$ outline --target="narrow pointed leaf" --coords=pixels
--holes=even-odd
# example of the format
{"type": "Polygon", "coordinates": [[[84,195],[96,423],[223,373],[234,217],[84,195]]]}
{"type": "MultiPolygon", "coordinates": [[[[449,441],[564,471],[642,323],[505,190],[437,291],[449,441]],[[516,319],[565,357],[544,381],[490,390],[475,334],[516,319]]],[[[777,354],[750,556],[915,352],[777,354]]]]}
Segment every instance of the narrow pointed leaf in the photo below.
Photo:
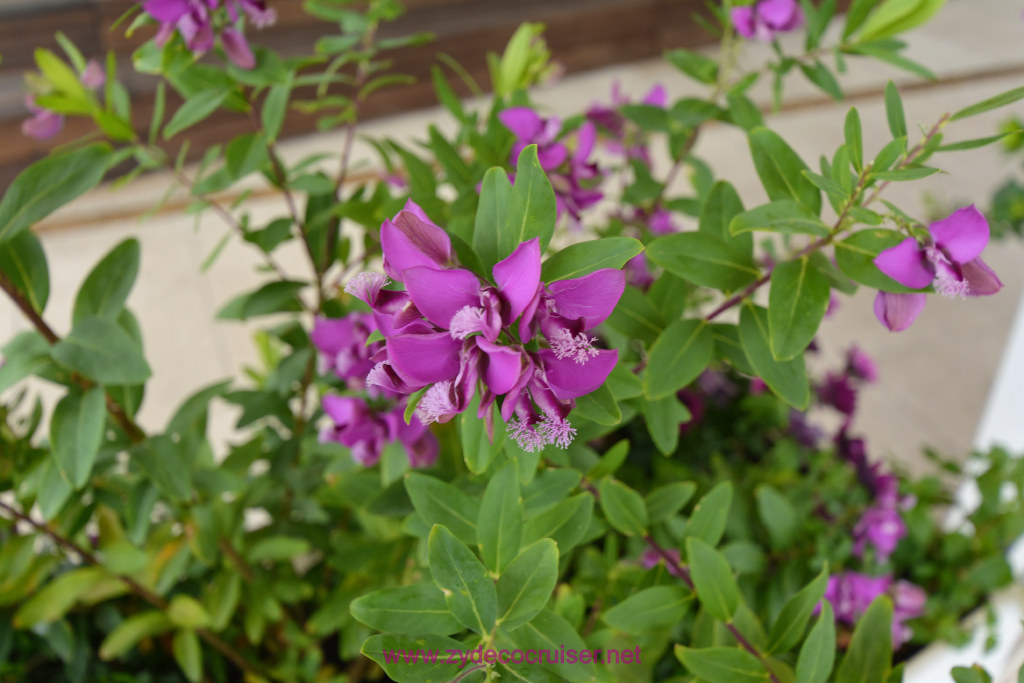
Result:
{"type": "Polygon", "coordinates": [[[522,533],[522,507],[517,470],[515,462],[510,462],[491,478],[484,493],[477,522],[477,535],[481,556],[486,566],[499,575],[502,570],[519,552],[522,533]]]}
{"type": "Polygon", "coordinates": [[[797,260],[781,263],[774,268],[770,282],[768,318],[772,353],[776,360],[786,360],[803,353],[815,336],[827,309],[831,290],[828,280],[812,265],[808,256],[797,260]]]}
{"type": "Polygon", "coordinates": [[[722,554],[699,538],[691,537],[686,540],[687,556],[691,575],[698,598],[709,614],[717,620],[724,622],[731,621],[739,605],[740,597],[738,586],[729,563],[722,554]]]}

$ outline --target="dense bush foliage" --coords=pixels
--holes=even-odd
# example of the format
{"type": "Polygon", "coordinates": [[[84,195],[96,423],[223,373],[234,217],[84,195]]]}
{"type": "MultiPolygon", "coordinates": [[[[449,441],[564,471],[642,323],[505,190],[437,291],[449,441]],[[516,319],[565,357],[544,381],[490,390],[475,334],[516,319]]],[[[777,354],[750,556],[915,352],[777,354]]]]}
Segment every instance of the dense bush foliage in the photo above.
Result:
{"type": "MultiPolygon", "coordinates": [[[[926,78],[929,70],[903,56],[899,35],[929,20],[943,0],[857,0],[837,19],[835,1],[766,0],[715,9],[718,56],[677,49],[665,57],[707,94],[677,98],[660,86],[642,94],[618,85],[563,120],[535,107],[530,88],[556,74],[539,25],[524,25],[489,62],[492,94],[463,103],[450,83],[468,76],[450,61],[433,68],[436,95],[453,121],[429,128],[415,145],[379,139],[380,180],[352,182],[352,151],[360,109],[375,92],[407,80],[389,71],[387,52],[427,37],[378,38],[379,27],[402,11],[393,0],[307,0],[306,10],[326,23],[310,56],[286,59],[254,43],[275,13],[260,0],[146,0],[122,20],[128,31],[156,34],[134,54],[134,69],[159,78],[151,125],[139,131],[113,59],[90,61],[61,35],[62,55],[39,49],[24,133],[45,140],[70,116],[90,118],[97,131],[26,169],[0,202],[0,286],[33,325],[4,345],[0,384],[0,680],[135,681],[495,681],[901,681],[901,662],[927,642],[962,639],[958,620],[1013,578],[1004,551],[1023,531],[1024,465],[998,450],[983,457],[982,504],[953,529],[940,523],[953,500],[946,475],[960,471],[937,457],[934,476],[907,479],[868,458],[867,441],[851,425],[859,389],[878,380],[872,361],[852,345],[839,368],[809,373],[817,331],[840,296],[871,287],[879,323],[897,332],[911,325],[931,293],[960,297],[996,294],[1002,283],[980,258],[989,238],[988,221],[971,205],[927,226],[884,198],[888,185],[934,174],[944,155],[996,140],[946,141],[956,121],[1023,98],[1019,89],[909,127],[895,84],[884,91],[891,142],[866,150],[856,107],[841,122],[845,142],[811,166],[769,124],[749,90],[768,78],[781,105],[788,78],[805,78],[838,100],[846,60],[878,59],[926,78]],[[52,326],[45,313],[50,286],[45,253],[31,226],[129,164],[118,184],[156,170],[262,257],[266,282],[225,305],[221,321],[265,320],[257,339],[264,366],[194,392],[160,431],[146,432],[136,422],[150,375],[141,327],[125,303],[145,259],[135,239],[113,246],[80,285],[70,320],[52,326]],[[694,150],[701,133],[714,124],[741,130],[769,202],[753,205],[694,150]],[[289,164],[277,147],[288,110],[318,113],[324,130],[342,130],[340,148],[289,164]],[[206,150],[197,168],[185,165],[188,131],[219,109],[252,120],[252,131],[206,150]],[[257,222],[238,183],[255,178],[282,197],[280,216],[257,222]],[[208,408],[214,400],[237,406],[236,430],[223,448],[207,439],[208,408]],[[736,64],[745,40],[774,41],[773,60],[749,71],[736,64]],[[297,243],[309,264],[303,280],[286,275],[275,254],[297,243]],[[61,399],[45,410],[30,377],[61,387],[61,399]],[[789,55],[775,37],[797,30],[805,49],[789,55]],[[169,113],[170,91],[184,102],[169,113]]],[[[982,671],[964,669],[956,680],[988,680],[982,671]]]]}

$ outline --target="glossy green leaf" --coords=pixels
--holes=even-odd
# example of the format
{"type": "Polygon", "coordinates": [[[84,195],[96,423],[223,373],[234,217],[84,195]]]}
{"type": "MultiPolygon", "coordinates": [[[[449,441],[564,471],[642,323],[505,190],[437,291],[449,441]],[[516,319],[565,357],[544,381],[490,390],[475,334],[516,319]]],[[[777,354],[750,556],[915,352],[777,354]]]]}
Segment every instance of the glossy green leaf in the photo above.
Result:
{"type": "Polygon", "coordinates": [[[759,660],[753,655],[737,648],[718,647],[697,649],[689,648],[676,644],[675,649],[676,656],[693,675],[708,683],[756,683],[767,681],[769,675],[759,660]]]}
{"type": "Polygon", "coordinates": [[[856,108],[851,108],[848,113],[844,125],[844,132],[846,147],[855,170],[859,173],[863,167],[863,138],[862,127],[860,117],[856,108]]]}
{"type": "Polygon", "coordinates": [[[175,633],[172,642],[172,650],[175,660],[181,668],[187,679],[192,683],[199,683],[203,677],[203,668],[202,649],[195,631],[186,628],[175,633]]]}
{"type": "Polygon", "coordinates": [[[751,152],[758,175],[770,199],[775,200],[790,199],[802,205],[816,215],[821,212],[821,192],[802,173],[809,168],[790,146],[777,134],[767,128],[759,128],[750,132],[748,136],[751,152]]]}
{"type": "Polygon", "coordinates": [[[529,518],[524,525],[523,544],[531,544],[543,538],[550,538],[557,543],[559,552],[563,556],[576,545],[590,526],[593,514],[594,498],[588,493],[581,493],[558,503],[529,518]]]}
{"type": "Polygon", "coordinates": [[[749,303],[744,304],[740,317],[740,339],[746,356],[756,373],[776,395],[798,410],[804,410],[810,403],[810,391],[803,356],[797,356],[789,360],[777,361],[772,353],[770,341],[768,315],[764,309],[749,303]]]}
{"type": "Polygon", "coordinates": [[[811,630],[800,651],[797,662],[796,671],[797,683],[826,683],[831,675],[836,654],[836,640],[835,623],[832,605],[827,601],[823,601],[821,613],[815,625],[811,630]]]}
{"type": "Polygon", "coordinates": [[[105,395],[101,388],[95,387],[84,393],[70,391],[55,407],[50,426],[50,441],[54,459],[63,476],[74,489],[81,489],[89,479],[102,441],[106,415],[105,395]]]}
{"type": "Polygon", "coordinates": [[[793,543],[800,528],[800,519],[790,500],[774,488],[767,484],[760,484],[755,491],[755,495],[759,517],[767,529],[771,540],[772,548],[779,550],[787,548],[793,543]]]}
{"type": "Polygon", "coordinates": [[[626,237],[607,237],[600,239],[576,243],[563,248],[542,263],[541,279],[545,282],[578,278],[600,269],[619,269],[629,260],[643,251],[643,244],[634,238],[626,237]]]}
{"type": "Polygon", "coordinates": [[[646,507],[642,498],[637,492],[618,481],[613,479],[604,479],[599,483],[600,501],[601,509],[609,523],[618,531],[628,536],[643,536],[646,532],[648,523],[646,507]]]}
{"type": "Polygon", "coordinates": [[[21,232],[99,184],[105,174],[111,159],[111,149],[107,144],[98,143],[66,152],[53,154],[32,164],[18,175],[8,187],[0,204],[0,245],[11,239],[21,232]]]}
{"type": "Polygon", "coordinates": [[[684,49],[676,49],[665,52],[665,58],[676,68],[700,82],[711,85],[716,83],[719,69],[718,64],[715,60],[695,52],[684,49]]]}
{"type": "Polygon", "coordinates": [[[602,454],[601,458],[586,474],[587,480],[596,481],[613,474],[617,471],[626,460],[628,456],[630,447],[630,443],[628,439],[622,439],[609,448],[602,454]]]}
{"type": "Polygon", "coordinates": [[[675,395],[670,395],[661,399],[645,401],[642,411],[647,429],[659,452],[667,456],[673,454],[678,446],[680,426],[692,418],[690,411],[675,395]]]}
{"type": "Polygon", "coordinates": [[[685,533],[689,537],[698,538],[713,546],[718,544],[724,533],[733,497],[733,487],[731,482],[726,481],[717,485],[701,498],[694,508],[687,525],[685,533]]]}
{"type": "Polygon", "coordinates": [[[495,424],[493,439],[488,438],[485,421],[477,417],[477,412],[479,404],[479,396],[475,396],[466,409],[458,417],[459,433],[464,459],[469,470],[475,474],[481,474],[487,470],[496,455],[500,453],[506,438],[506,431],[497,411],[492,408],[492,414],[495,424]]]}
{"type": "Polygon", "coordinates": [[[710,615],[717,620],[725,622],[731,621],[739,605],[740,597],[738,586],[729,563],[721,553],[700,538],[691,536],[686,539],[686,549],[690,573],[698,599],[710,615]]]}
{"type": "Polygon", "coordinates": [[[739,234],[735,236],[730,229],[730,225],[735,216],[744,212],[744,207],[741,199],[733,186],[725,181],[717,181],[712,187],[701,209],[698,226],[701,232],[707,232],[730,242],[739,250],[748,255],[752,252],[753,240],[751,236],[739,234]]]}
{"type": "Polygon", "coordinates": [[[31,231],[23,231],[11,239],[0,243],[0,271],[25,298],[35,311],[41,314],[44,310],[49,296],[50,280],[47,259],[39,238],[31,231]]]}
{"type": "Polygon", "coordinates": [[[555,196],[550,183],[537,158],[537,149],[535,145],[529,145],[520,153],[515,180],[499,229],[497,249],[499,261],[509,255],[522,243],[534,238],[539,238],[542,254],[550,240],[554,230],[557,214],[555,196]]]}
{"type": "Polygon", "coordinates": [[[187,129],[205,119],[221,106],[229,95],[228,91],[220,87],[216,87],[198,92],[189,97],[177,110],[165,126],[163,130],[163,140],[168,140],[187,129]]]}
{"type": "Polygon", "coordinates": [[[573,416],[579,416],[601,425],[612,426],[618,425],[622,418],[621,410],[617,401],[610,388],[603,384],[592,392],[576,399],[576,405],[573,411],[573,416]]]}
{"type": "Polygon", "coordinates": [[[505,169],[496,167],[488,170],[484,176],[474,228],[472,246],[486,268],[489,269],[508,254],[502,254],[499,239],[511,199],[513,188],[505,169]]]}
{"type": "Polygon", "coordinates": [[[83,283],[77,294],[72,316],[73,321],[76,325],[88,317],[94,317],[115,320],[122,310],[138,274],[140,259],[140,247],[137,239],[131,238],[120,243],[106,255],[92,270],[83,283]]]}
{"type": "Polygon", "coordinates": [[[83,567],[68,571],[54,578],[19,606],[12,619],[14,626],[18,628],[29,628],[42,624],[52,623],[62,618],[74,605],[78,600],[86,595],[96,586],[108,577],[105,571],[97,567],[83,567]]]}
{"type": "Polygon", "coordinates": [[[559,553],[556,543],[550,539],[541,539],[523,549],[502,572],[496,584],[499,617],[498,622],[502,628],[510,631],[532,620],[545,606],[551,597],[557,582],[559,553]]]}
{"type": "Polygon", "coordinates": [[[962,109],[953,114],[950,119],[954,121],[972,116],[1011,104],[1024,98],[1024,85],[1010,90],[975,104],[962,109]]]}
{"type": "Polygon", "coordinates": [[[902,99],[898,90],[894,83],[890,79],[885,88],[885,103],[888,125],[893,138],[895,139],[907,136],[907,126],[902,99]]]}
{"type": "Polygon", "coordinates": [[[114,659],[125,654],[139,643],[143,639],[161,634],[172,629],[173,625],[169,618],[161,611],[151,610],[132,615],[120,622],[107,636],[100,645],[99,654],[100,658],[106,660],[114,659]]]}
{"type": "Polygon", "coordinates": [[[844,96],[840,85],[835,76],[827,66],[819,60],[811,64],[800,64],[800,69],[808,80],[834,99],[838,101],[842,100],[844,96]]]}
{"type": "Polygon", "coordinates": [[[768,316],[772,354],[776,360],[787,360],[803,353],[815,336],[827,310],[831,291],[830,285],[825,276],[812,266],[808,257],[778,264],[771,273],[768,316]]]}
{"type": "Polygon", "coordinates": [[[924,23],[929,19],[945,4],[945,0],[885,0],[867,19],[861,28],[859,35],[860,40],[865,41],[878,40],[908,31],[924,23]]]}
{"type": "Polygon", "coordinates": [[[893,615],[892,601],[887,596],[880,596],[874,600],[866,612],[859,618],[846,654],[840,664],[835,677],[835,683],[874,683],[887,679],[891,666],[893,649],[891,627],[893,615]]]}
{"type": "Polygon", "coordinates": [[[692,482],[671,482],[654,489],[644,498],[651,524],[665,521],[677,514],[687,503],[692,497],[696,490],[696,484],[692,482]]]}
{"type": "Polygon", "coordinates": [[[688,385],[701,374],[713,358],[714,342],[708,323],[701,319],[688,319],[674,322],[665,329],[650,349],[646,368],[644,372],[644,386],[646,398],[654,400],[673,395],[688,385]]]}
{"type": "Polygon", "coordinates": [[[486,566],[499,575],[502,570],[519,552],[523,525],[522,518],[522,504],[516,463],[510,462],[490,478],[483,496],[477,523],[477,537],[481,556],[486,566]]]}
{"type": "Polygon", "coordinates": [[[693,592],[680,585],[650,587],[636,592],[607,610],[602,616],[603,621],[611,627],[629,634],[662,633],[673,627],[682,619],[694,598],[693,592]]]}
{"type": "MultiPolygon", "coordinates": [[[[563,648],[580,651],[588,647],[569,622],[555,612],[544,610],[528,624],[507,635],[513,640],[520,650],[525,651],[530,650],[555,652],[563,648]]],[[[542,657],[541,665],[572,683],[591,681],[595,680],[596,668],[593,663],[556,663],[550,664],[542,657]]]]}
{"type": "Polygon", "coordinates": [[[805,631],[807,624],[815,609],[821,602],[828,584],[829,574],[826,568],[809,584],[803,588],[786,602],[771,628],[768,643],[768,652],[785,652],[799,643],[805,631]]]}
{"type": "Polygon", "coordinates": [[[464,628],[453,616],[446,603],[444,595],[436,585],[430,582],[421,582],[412,585],[381,589],[359,597],[352,601],[349,608],[353,617],[373,629],[384,632],[404,632],[429,635],[450,635],[459,632],[464,628]]]}
{"type": "Polygon", "coordinates": [[[467,648],[465,644],[452,638],[439,635],[404,635],[388,633],[371,636],[364,641],[361,648],[362,654],[380,666],[390,679],[399,683],[450,683],[466,670],[462,663],[448,663],[448,650],[457,650],[463,653],[467,648]],[[435,661],[424,661],[412,654],[417,652],[436,652],[440,654],[435,661]],[[388,657],[384,653],[396,653],[403,652],[411,653],[408,658],[388,657]]]}
{"type": "Polygon", "coordinates": [[[428,545],[430,569],[434,581],[444,594],[447,604],[455,618],[466,627],[480,634],[487,634],[494,625],[497,615],[497,599],[494,581],[488,575],[484,566],[466,545],[461,542],[444,526],[436,523],[431,530],[428,545]]]}
{"type": "Polygon", "coordinates": [[[434,477],[418,473],[408,473],[405,478],[405,485],[414,507],[428,525],[442,524],[467,545],[477,545],[477,531],[476,524],[479,517],[479,503],[454,486],[434,477]]]}
{"type": "Polygon", "coordinates": [[[143,356],[142,351],[133,339],[115,322],[94,317],[88,317],[75,324],[70,333],[52,348],[52,356],[61,365],[88,378],[103,384],[124,385],[141,384],[149,378],[151,371],[143,356]]]}
{"type": "Polygon", "coordinates": [[[734,291],[751,283],[761,274],[749,255],[720,237],[707,232],[687,232],[669,235],[655,239],[648,247],[646,254],[650,260],[674,274],[695,284],[725,291],[734,291]]]}
{"type": "Polygon", "coordinates": [[[830,229],[816,214],[797,202],[787,199],[774,201],[736,215],[729,224],[730,233],[737,235],[746,232],[758,230],[773,232],[781,234],[806,234],[823,237],[830,233],[830,229]]]}

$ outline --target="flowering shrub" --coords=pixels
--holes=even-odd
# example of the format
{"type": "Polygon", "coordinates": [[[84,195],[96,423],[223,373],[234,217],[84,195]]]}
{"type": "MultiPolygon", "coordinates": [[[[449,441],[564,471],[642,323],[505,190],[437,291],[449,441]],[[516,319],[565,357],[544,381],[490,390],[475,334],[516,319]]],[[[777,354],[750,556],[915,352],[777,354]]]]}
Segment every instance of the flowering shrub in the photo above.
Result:
{"type": "MultiPolygon", "coordinates": [[[[378,140],[380,180],[353,183],[351,151],[360,109],[372,93],[404,81],[388,71],[387,51],[422,38],[378,39],[379,26],[401,13],[393,0],[308,0],[306,10],[332,25],[310,58],[285,59],[250,42],[275,14],[259,0],[148,0],[136,4],[129,31],[150,32],[132,66],[160,78],[148,131],[138,131],[113,58],[102,71],[61,35],[64,56],[39,50],[25,134],[45,139],[69,116],[90,118],[97,132],[24,170],[0,200],[0,287],[33,326],[4,345],[0,388],[0,679],[255,681],[663,681],[844,683],[902,680],[901,662],[930,641],[963,639],[958,619],[1012,579],[1004,550],[1024,532],[1024,464],[994,450],[977,480],[983,500],[960,529],[936,522],[952,498],[938,477],[906,478],[868,458],[867,440],[853,431],[858,392],[880,379],[870,358],[852,346],[839,367],[815,376],[805,364],[827,312],[861,285],[877,291],[875,315],[891,331],[908,328],[932,293],[961,297],[997,294],[1001,280],[982,260],[990,227],[970,205],[926,226],[881,197],[890,183],[918,181],[936,171],[932,158],[992,141],[942,142],[953,122],[1023,98],[1020,89],[938,117],[917,139],[910,134],[896,86],[885,97],[891,142],[866,151],[856,107],[843,121],[844,142],[813,171],[767,121],[747,93],[770,74],[780,97],[796,72],[838,99],[843,90],[824,57],[880,59],[922,75],[928,70],[904,57],[897,35],[926,21],[943,2],[856,0],[840,19],[834,1],[769,0],[718,7],[719,58],[680,49],[665,56],[708,94],[678,99],[659,85],[635,101],[617,86],[566,119],[548,115],[530,100],[530,88],[554,72],[538,26],[525,24],[490,62],[494,97],[471,106],[456,98],[441,67],[433,70],[437,96],[456,123],[448,135],[431,126],[421,148],[378,140]],[[115,246],[91,271],[76,295],[68,333],[59,334],[45,311],[50,287],[45,251],[30,227],[125,165],[135,165],[121,181],[158,169],[261,256],[268,280],[222,308],[221,320],[269,319],[258,338],[265,365],[239,380],[205,386],[184,402],[162,430],[145,431],[136,422],[150,374],[142,330],[125,303],[140,269],[140,245],[132,239],[115,246]],[[714,124],[742,130],[769,202],[751,206],[693,150],[702,132],[714,124]],[[320,114],[322,128],[343,130],[338,159],[283,160],[277,143],[288,108],[320,114]],[[251,120],[253,130],[207,150],[197,169],[187,168],[157,143],[178,140],[217,109],[251,120]],[[741,41],[803,31],[806,49],[746,72],[735,63],[741,41]],[[254,176],[282,197],[282,214],[262,224],[243,199],[228,205],[223,193],[254,176]],[[236,430],[224,447],[207,439],[208,406],[216,399],[238,407],[236,430]],[[287,276],[274,254],[288,242],[301,246],[310,271],[303,280],[287,276]],[[31,376],[56,384],[62,395],[52,408],[35,396],[31,376]],[[835,45],[821,44],[831,23],[841,27],[835,45]],[[167,116],[168,88],[184,102],[167,116]]],[[[960,669],[956,680],[987,680],[980,670],[960,669]]]]}

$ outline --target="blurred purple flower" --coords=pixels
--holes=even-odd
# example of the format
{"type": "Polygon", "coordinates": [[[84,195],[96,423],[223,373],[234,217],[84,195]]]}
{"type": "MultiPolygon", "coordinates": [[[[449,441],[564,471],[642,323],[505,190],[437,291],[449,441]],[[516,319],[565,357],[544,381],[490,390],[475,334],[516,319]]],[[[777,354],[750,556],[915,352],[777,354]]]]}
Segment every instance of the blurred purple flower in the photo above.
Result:
{"type": "Polygon", "coordinates": [[[746,38],[755,38],[761,41],[770,42],[775,39],[777,33],[790,31],[804,25],[804,14],[797,0],[758,0],[754,5],[732,8],[731,15],[733,25],[738,34],[746,38]]]}
{"type": "Polygon", "coordinates": [[[312,342],[319,352],[320,368],[321,372],[331,372],[341,379],[349,381],[353,389],[364,387],[367,375],[376,363],[374,357],[384,349],[384,341],[366,343],[375,326],[371,314],[355,312],[338,319],[318,317],[315,321],[311,336],[312,342]]]}
{"type": "MultiPolygon", "coordinates": [[[[25,98],[25,105],[32,115],[31,117],[22,122],[21,129],[23,135],[38,140],[46,140],[56,136],[62,129],[64,121],[64,116],[40,106],[36,102],[36,95],[28,94],[25,98]]],[[[80,82],[86,87],[93,90],[102,86],[105,81],[105,73],[102,66],[95,60],[89,60],[84,70],[79,76],[80,82]]]]}
{"type": "Polygon", "coordinates": [[[882,502],[867,509],[855,526],[853,532],[855,541],[853,551],[858,557],[862,557],[868,544],[875,547],[875,558],[878,563],[884,564],[896,549],[899,543],[907,534],[907,528],[898,511],[893,507],[882,502]]]}
{"type": "Polygon", "coordinates": [[[439,449],[437,440],[423,424],[413,417],[407,426],[404,420],[405,405],[400,405],[385,413],[379,413],[370,408],[363,399],[357,397],[328,395],[323,398],[322,406],[333,423],[320,432],[321,442],[335,442],[350,448],[354,460],[365,468],[376,464],[388,443],[398,441],[405,446],[412,467],[428,467],[436,461],[439,449]]]}

